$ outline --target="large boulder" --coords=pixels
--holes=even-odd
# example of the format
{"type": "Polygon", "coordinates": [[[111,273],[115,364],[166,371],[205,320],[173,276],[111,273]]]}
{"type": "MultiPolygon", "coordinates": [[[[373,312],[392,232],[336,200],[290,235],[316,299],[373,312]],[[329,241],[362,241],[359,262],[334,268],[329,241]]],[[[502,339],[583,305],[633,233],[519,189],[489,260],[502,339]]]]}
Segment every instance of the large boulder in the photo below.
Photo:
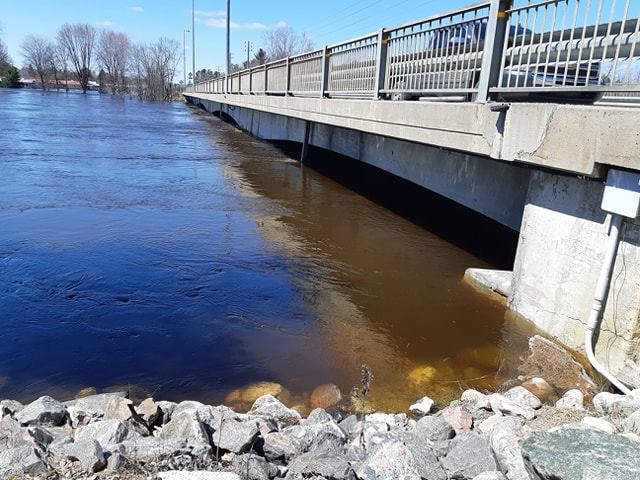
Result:
{"type": "Polygon", "coordinates": [[[448,473],[450,479],[470,479],[479,474],[488,471],[493,471],[498,470],[498,466],[492,452],[490,444],[486,438],[475,432],[471,431],[466,431],[458,435],[451,441],[449,450],[445,457],[441,459],[442,465],[448,473]]]}
{"type": "Polygon", "coordinates": [[[350,480],[355,479],[355,474],[346,456],[338,451],[327,449],[319,449],[302,454],[295,458],[288,466],[287,478],[297,479],[316,478],[324,478],[328,480],[350,480]]]}
{"type": "Polygon", "coordinates": [[[57,426],[61,425],[66,421],[67,413],[66,408],[59,402],[48,396],[44,396],[27,405],[15,415],[16,420],[23,425],[34,425],[57,426]]]}
{"type": "Polygon", "coordinates": [[[155,478],[158,480],[241,480],[237,474],[230,472],[193,471],[179,471],[175,470],[173,471],[169,471],[158,473],[155,478]]]}
{"type": "Polygon", "coordinates": [[[107,448],[111,445],[117,444],[129,439],[134,439],[140,436],[137,432],[133,431],[126,422],[114,419],[95,422],[88,425],[76,429],[75,434],[76,441],[81,440],[96,440],[102,447],[107,448]]]}
{"type": "Polygon", "coordinates": [[[504,393],[505,397],[517,403],[528,406],[531,408],[536,409],[540,408],[542,404],[539,398],[532,393],[527,389],[521,386],[517,386],[510,389],[504,393]]]}
{"type": "Polygon", "coordinates": [[[522,420],[517,417],[500,417],[495,423],[489,431],[489,438],[491,447],[501,471],[505,472],[508,480],[530,480],[522,458],[521,445],[525,437],[522,427],[522,420]]]}
{"type": "Polygon", "coordinates": [[[287,463],[294,457],[304,452],[304,448],[305,446],[302,440],[292,435],[285,431],[279,431],[266,434],[264,437],[262,447],[263,452],[266,459],[271,462],[283,462],[287,463]]]}
{"type": "Polygon", "coordinates": [[[514,415],[522,417],[529,420],[535,418],[536,414],[534,409],[530,406],[508,398],[500,394],[495,393],[488,396],[491,407],[494,412],[495,413],[503,415],[514,415]]]}
{"type": "Polygon", "coordinates": [[[209,444],[209,437],[203,423],[196,418],[193,412],[185,411],[173,416],[171,421],[162,428],[159,437],[166,439],[169,438],[175,438],[184,440],[191,444],[209,444]]]}
{"type": "Polygon", "coordinates": [[[534,377],[522,383],[522,387],[526,388],[528,390],[538,398],[542,402],[550,401],[555,394],[553,387],[545,380],[539,377],[534,377]]]}
{"type": "Polygon", "coordinates": [[[636,390],[630,395],[622,395],[605,392],[598,393],[593,399],[593,404],[596,411],[600,416],[606,416],[617,419],[626,418],[636,411],[640,409],[640,391],[636,390]]]}
{"type": "Polygon", "coordinates": [[[238,454],[246,452],[251,448],[259,433],[258,427],[255,421],[246,421],[230,420],[222,424],[212,435],[212,442],[214,446],[226,451],[238,454]]]}
{"type": "Polygon", "coordinates": [[[569,390],[556,402],[555,407],[559,409],[584,409],[584,395],[580,390],[576,389],[569,390]]]}
{"type": "Polygon", "coordinates": [[[9,415],[13,415],[17,413],[23,409],[24,405],[17,401],[8,399],[0,400],[0,416],[9,415]]]}
{"type": "Polygon", "coordinates": [[[141,437],[127,440],[110,448],[111,453],[119,453],[132,460],[145,462],[154,461],[160,458],[164,458],[187,454],[191,453],[191,448],[187,445],[186,441],[178,438],[141,437]]]}
{"type": "Polygon", "coordinates": [[[92,439],[81,439],[69,444],[62,450],[61,455],[70,460],[79,462],[83,471],[89,473],[95,473],[105,468],[107,464],[103,449],[99,443],[92,439]]]}
{"type": "Polygon", "coordinates": [[[159,406],[154,400],[153,398],[148,398],[141,402],[139,406],[135,408],[136,412],[146,425],[150,427],[156,423],[160,418],[162,411],[159,406]]]}
{"type": "Polygon", "coordinates": [[[523,443],[522,452],[525,464],[532,478],[546,480],[570,480],[587,479],[610,480],[635,480],[640,478],[640,444],[618,435],[612,435],[600,431],[585,429],[563,428],[550,433],[535,433],[523,443]]]}
{"type": "Polygon", "coordinates": [[[243,454],[234,456],[232,463],[232,469],[243,478],[248,478],[254,480],[269,480],[277,476],[279,472],[277,467],[268,463],[263,457],[250,453],[243,454]]]}
{"type": "Polygon", "coordinates": [[[0,451],[11,449],[23,446],[37,447],[38,445],[28,429],[23,427],[15,420],[9,416],[5,416],[0,421],[0,451]]]}
{"type": "Polygon", "coordinates": [[[418,421],[416,425],[416,434],[423,439],[429,442],[434,442],[451,439],[455,436],[455,432],[452,426],[448,423],[440,416],[426,416],[418,421]]]}
{"type": "Polygon", "coordinates": [[[297,424],[301,419],[300,414],[296,411],[287,407],[272,395],[263,395],[255,401],[248,414],[273,419],[280,429],[289,426],[297,424]]]}
{"type": "Polygon", "coordinates": [[[423,438],[417,435],[413,432],[404,432],[398,436],[411,452],[414,458],[416,471],[422,478],[432,480],[447,480],[447,475],[439,461],[436,453],[430,445],[430,442],[425,442],[423,438]]]}
{"type": "Polygon", "coordinates": [[[69,407],[71,420],[74,427],[86,425],[103,417],[110,401],[114,398],[126,398],[126,392],[114,392],[87,396],[74,401],[72,406],[69,407]]]}
{"type": "Polygon", "coordinates": [[[473,415],[461,405],[451,405],[442,410],[439,414],[454,430],[457,433],[471,429],[473,424],[473,415]]]}
{"type": "Polygon", "coordinates": [[[632,433],[640,436],[640,410],[638,410],[632,414],[625,420],[623,424],[623,428],[626,433],[632,433]]]}
{"type": "Polygon", "coordinates": [[[406,445],[399,441],[390,441],[380,445],[371,453],[367,457],[357,469],[356,474],[357,478],[361,480],[374,480],[391,479],[414,480],[420,480],[420,476],[417,470],[414,456],[406,445]]]}
{"type": "Polygon", "coordinates": [[[38,450],[31,446],[24,445],[0,452],[0,478],[7,479],[14,477],[20,477],[24,475],[37,474],[48,469],[48,466],[42,458],[38,450]]]}

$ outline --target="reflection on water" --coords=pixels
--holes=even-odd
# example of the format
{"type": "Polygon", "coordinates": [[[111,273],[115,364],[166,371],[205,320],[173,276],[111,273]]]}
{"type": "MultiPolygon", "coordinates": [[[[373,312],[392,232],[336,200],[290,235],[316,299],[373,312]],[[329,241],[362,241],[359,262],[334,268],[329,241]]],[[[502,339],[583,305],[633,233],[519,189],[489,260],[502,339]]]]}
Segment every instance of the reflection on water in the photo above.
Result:
{"type": "Polygon", "coordinates": [[[230,390],[255,381],[279,382],[300,399],[320,383],[337,383],[346,393],[359,380],[361,364],[368,364],[375,376],[370,398],[378,408],[405,410],[408,403],[425,394],[444,400],[464,386],[491,387],[504,379],[495,371],[515,358],[528,331],[517,320],[506,318],[503,305],[476,292],[460,280],[466,267],[488,265],[472,254],[310,168],[300,166],[276,148],[252,138],[204,113],[179,104],[149,104],[118,100],[107,96],[0,90],[0,114],[5,121],[0,139],[0,280],[0,349],[0,396],[26,400],[44,392],[65,399],[85,387],[103,389],[131,385],[165,399],[191,398],[219,403],[230,390]]]}

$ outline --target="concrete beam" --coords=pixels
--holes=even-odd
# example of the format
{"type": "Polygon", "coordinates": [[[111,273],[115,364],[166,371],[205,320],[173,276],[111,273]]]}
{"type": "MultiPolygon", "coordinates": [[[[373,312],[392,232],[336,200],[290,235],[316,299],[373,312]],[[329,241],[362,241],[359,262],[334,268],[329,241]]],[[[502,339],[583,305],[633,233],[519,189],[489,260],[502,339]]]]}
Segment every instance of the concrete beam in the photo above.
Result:
{"type": "Polygon", "coordinates": [[[506,161],[527,164],[600,178],[603,165],[640,170],[640,109],[605,106],[589,106],[534,103],[512,103],[507,111],[493,112],[488,104],[402,101],[382,101],[245,95],[189,93],[188,97],[204,99],[223,104],[363,132],[506,161]]]}

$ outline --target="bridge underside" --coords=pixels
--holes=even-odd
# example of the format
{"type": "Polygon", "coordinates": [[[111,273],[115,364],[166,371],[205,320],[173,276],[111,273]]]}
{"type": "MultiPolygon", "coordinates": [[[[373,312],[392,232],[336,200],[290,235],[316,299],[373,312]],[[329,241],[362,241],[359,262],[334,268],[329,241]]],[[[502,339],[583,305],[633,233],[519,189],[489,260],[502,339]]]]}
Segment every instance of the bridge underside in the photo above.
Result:
{"type": "MultiPolygon", "coordinates": [[[[640,170],[640,159],[637,148],[640,138],[637,110],[556,105],[512,105],[506,110],[491,111],[488,105],[406,102],[346,101],[190,93],[186,99],[212,113],[228,115],[243,129],[261,139],[302,142],[309,123],[309,144],[342,154],[380,168],[448,198],[520,232],[518,247],[508,302],[511,308],[572,349],[583,350],[584,330],[603,257],[608,233],[608,219],[600,207],[603,188],[601,177],[610,166],[640,170]],[[611,128],[618,128],[629,135],[611,134],[611,128]]],[[[598,357],[616,371],[627,359],[640,360],[640,222],[627,219],[624,225],[621,244],[597,350],[598,357]]]]}

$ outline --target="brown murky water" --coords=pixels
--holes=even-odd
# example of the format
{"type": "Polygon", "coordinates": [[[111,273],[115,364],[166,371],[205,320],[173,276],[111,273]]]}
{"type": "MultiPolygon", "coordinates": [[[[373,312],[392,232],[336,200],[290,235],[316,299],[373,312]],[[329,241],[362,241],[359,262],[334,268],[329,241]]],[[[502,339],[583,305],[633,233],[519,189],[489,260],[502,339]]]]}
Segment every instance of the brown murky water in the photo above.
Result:
{"type": "Polygon", "coordinates": [[[29,401],[43,393],[65,400],[83,389],[99,391],[133,387],[137,397],[152,394],[159,399],[222,402],[230,391],[258,381],[279,382],[303,404],[317,384],[335,383],[346,393],[359,382],[362,364],[375,374],[368,400],[378,409],[402,411],[423,394],[444,402],[465,387],[490,388],[510,377],[530,329],[510,316],[501,303],[463,283],[464,269],[495,264],[508,264],[514,245],[496,225],[480,227],[477,218],[446,202],[420,194],[406,196],[413,188],[343,159],[313,151],[311,166],[303,166],[274,146],[255,139],[204,112],[181,104],[153,104],[117,100],[110,96],[46,93],[0,89],[0,113],[5,122],[0,141],[0,316],[0,397],[29,401]]]}
{"type": "MultiPolygon", "coordinates": [[[[399,412],[426,393],[442,403],[454,397],[467,387],[482,389],[496,388],[516,374],[516,366],[533,330],[531,326],[506,309],[502,300],[477,291],[462,279],[467,267],[492,267],[488,263],[413,222],[318,172],[331,153],[319,152],[304,166],[271,144],[256,139],[198,110],[200,116],[224,133],[214,141],[233,153],[234,163],[228,166],[229,177],[249,196],[260,202],[262,210],[254,216],[263,235],[273,247],[296,259],[313,264],[308,273],[295,279],[303,297],[317,314],[317,324],[310,336],[322,353],[323,370],[332,372],[327,381],[335,382],[345,391],[358,384],[362,365],[366,365],[375,374],[368,400],[377,408],[399,412]]],[[[290,388],[301,392],[315,372],[308,371],[309,378],[290,380],[290,388]]],[[[476,240],[491,251],[492,237],[486,235],[476,240]]],[[[381,175],[372,169],[362,172],[354,165],[344,167],[356,169],[355,175],[381,175]]],[[[328,176],[341,168],[340,159],[329,168],[328,176]]]]}

